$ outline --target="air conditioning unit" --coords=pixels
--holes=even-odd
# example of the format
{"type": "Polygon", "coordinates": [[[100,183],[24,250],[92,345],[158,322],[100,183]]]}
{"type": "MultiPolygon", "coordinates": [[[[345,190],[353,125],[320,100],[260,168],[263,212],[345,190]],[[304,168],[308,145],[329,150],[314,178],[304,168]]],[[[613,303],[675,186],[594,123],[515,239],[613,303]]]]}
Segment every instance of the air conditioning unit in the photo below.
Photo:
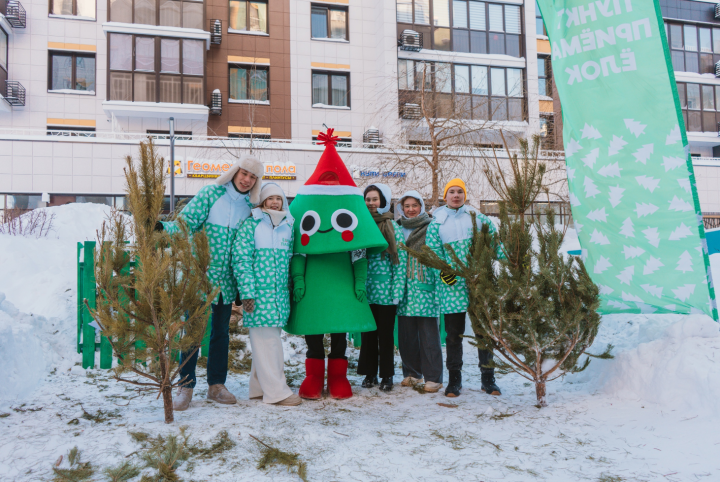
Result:
{"type": "Polygon", "coordinates": [[[420,105],[411,103],[406,103],[402,105],[401,114],[402,119],[419,119],[422,117],[422,113],[420,105]]]}
{"type": "Polygon", "coordinates": [[[211,32],[210,43],[214,45],[220,45],[222,40],[222,24],[221,20],[217,19],[211,19],[210,22],[211,28],[211,32]]]}
{"type": "Polygon", "coordinates": [[[717,19],[720,19],[720,3],[719,3],[715,5],[714,13],[714,17],[717,19]]]}
{"type": "Polygon", "coordinates": [[[378,128],[371,127],[363,133],[363,144],[380,144],[380,133],[378,128]]]}
{"type": "Polygon", "coordinates": [[[219,89],[215,89],[211,96],[211,102],[209,108],[209,114],[214,115],[222,115],[222,95],[219,89]]]}
{"type": "Polygon", "coordinates": [[[418,51],[422,50],[423,42],[423,34],[419,32],[412,30],[407,29],[402,32],[398,41],[398,45],[402,50],[411,51],[418,51]]]}

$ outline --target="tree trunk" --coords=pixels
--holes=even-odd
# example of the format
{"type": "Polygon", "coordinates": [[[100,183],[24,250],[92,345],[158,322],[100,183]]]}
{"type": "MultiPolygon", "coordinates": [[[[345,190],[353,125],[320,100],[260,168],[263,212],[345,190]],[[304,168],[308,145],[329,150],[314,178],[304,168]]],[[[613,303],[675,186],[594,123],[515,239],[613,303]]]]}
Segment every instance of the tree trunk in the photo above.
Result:
{"type": "Polygon", "coordinates": [[[536,394],[538,404],[537,407],[547,407],[546,394],[546,383],[544,380],[535,382],[536,394]]]}
{"type": "Polygon", "coordinates": [[[174,417],[172,397],[172,389],[169,385],[162,389],[162,395],[164,407],[165,423],[169,424],[174,422],[174,417]]]}

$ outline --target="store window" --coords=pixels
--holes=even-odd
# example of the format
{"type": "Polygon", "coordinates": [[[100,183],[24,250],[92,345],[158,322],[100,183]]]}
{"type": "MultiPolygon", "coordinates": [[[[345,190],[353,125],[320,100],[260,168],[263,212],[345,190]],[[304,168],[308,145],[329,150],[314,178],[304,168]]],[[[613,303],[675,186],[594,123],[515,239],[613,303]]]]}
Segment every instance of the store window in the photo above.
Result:
{"type": "Polygon", "coordinates": [[[196,104],[204,104],[204,41],[184,39],[139,36],[111,33],[110,38],[110,51],[108,93],[109,100],[144,102],[158,102],[196,104]]]}
{"type": "Polygon", "coordinates": [[[268,33],[268,5],[266,1],[230,0],[229,5],[230,30],[241,32],[245,31],[247,32],[268,33]]]}
{"type": "Polygon", "coordinates": [[[49,54],[49,69],[48,92],[58,92],[75,91],[80,92],[95,93],[95,78],[96,74],[95,63],[95,54],[84,54],[69,52],[57,52],[51,51],[49,54]]]}
{"type": "Polygon", "coordinates": [[[50,0],[50,14],[52,15],[73,16],[86,19],[96,19],[96,4],[95,0],[50,0]]]}
{"type": "Polygon", "coordinates": [[[269,100],[268,93],[268,83],[269,69],[265,67],[259,67],[247,65],[234,65],[230,67],[229,79],[230,77],[230,90],[229,101],[249,101],[266,102],[269,100]]]}
{"type": "Polygon", "coordinates": [[[204,5],[202,1],[158,0],[110,0],[110,21],[117,22],[199,29],[204,29],[204,5]]]}
{"type": "Polygon", "coordinates": [[[684,24],[666,23],[665,25],[671,56],[674,71],[680,72],[707,73],[715,74],[715,65],[720,59],[720,28],[710,28],[684,24]]]}
{"type": "Polygon", "coordinates": [[[314,39],[329,39],[348,40],[348,14],[347,9],[314,5],[311,8],[311,37],[314,39]]]}
{"type": "Polygon", "coordinates": [[[677,84],[681,107],[687,131],[694,132],[718,132],[718,123],[720,123],[720,86],[707,85],[690,83],[679,83],[677,84]]]}
{"type": "Polygon", "coordinates": [[[339,107],[350,107],[349,82],[349,74],[345,73],[335,73],[312,71],[312,99],[313,107],[326,107],[330,106],[339,107]]]}

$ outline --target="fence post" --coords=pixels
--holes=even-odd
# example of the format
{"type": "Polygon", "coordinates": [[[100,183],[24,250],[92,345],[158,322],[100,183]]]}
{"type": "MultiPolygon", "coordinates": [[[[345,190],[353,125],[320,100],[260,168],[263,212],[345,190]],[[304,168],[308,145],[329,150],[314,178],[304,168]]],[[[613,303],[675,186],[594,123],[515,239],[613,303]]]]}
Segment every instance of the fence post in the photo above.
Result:
{"type": "Polygon", "coordinates": [[[446,345],[446,340],[447,334],[445,330],[445,324],[444,315],[440,313],[440,327],[439,325],[440,333],[440,337],[441,345],[444,346],[446,345]]]}
{"type": "MultiPolygon", "coordinates": [[[[83,274],[83,287],[82,298],[86,299],[90,308],[96,308],[96,292],[94,266],[95,245],[95,241],[85,241],[83,255],[84,259],[83,274]]],[[[90,324],[92,320],[87,307],[83,306],[83,315],[82,366],[84,368],[94,368],[95,358],[95,330],[90,324]]]]}
{"type": "Polygon", "coordinates": [[[202,342],[200,350],[200,356],[207,357],[209,353],[209,344],[212,326],[212,310],[208,308],[208,321],[206,331],[204,336],[202,342]]]}
{"type": "Polygon", "coordinates": [[[82,352],[81,345],[81,339],[83,323],[83,311],[84,307],[83,298],[83,270],[84,264],[80,257],[83,249],[83,243],[79,242],[77,244],[77,255],[76,257],[77,265],[77,331],[76,348],[78,354],[82,352]]]}

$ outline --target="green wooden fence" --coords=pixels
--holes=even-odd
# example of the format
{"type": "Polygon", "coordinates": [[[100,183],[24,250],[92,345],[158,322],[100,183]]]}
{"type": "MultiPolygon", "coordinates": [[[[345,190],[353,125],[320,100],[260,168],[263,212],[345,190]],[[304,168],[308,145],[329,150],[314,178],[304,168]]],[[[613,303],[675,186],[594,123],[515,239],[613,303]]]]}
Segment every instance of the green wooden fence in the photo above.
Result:
{"type": "MultiPolygon", "coordinates": [[[[96,241],[86,241],[77,243],[77,352],[82,354],[82,368],[95,368],[96,358],[96,352],[100,352],[99,369],[110,369],[112,365],[112,351],[109,341],[101,333],[98,342],[97,338],[96,329],[90,324],[93,320],[84,302],[87,298],[90,308],[96,308],[98,298],[95,275],[95,255],[96,241]]],[[[209,322],[201,348],[200,356],[207,356],[211,329],[209,322]]],[[[134,262],[130,262],[124,269],[129,270],[134,266],[134,262]]]]}

